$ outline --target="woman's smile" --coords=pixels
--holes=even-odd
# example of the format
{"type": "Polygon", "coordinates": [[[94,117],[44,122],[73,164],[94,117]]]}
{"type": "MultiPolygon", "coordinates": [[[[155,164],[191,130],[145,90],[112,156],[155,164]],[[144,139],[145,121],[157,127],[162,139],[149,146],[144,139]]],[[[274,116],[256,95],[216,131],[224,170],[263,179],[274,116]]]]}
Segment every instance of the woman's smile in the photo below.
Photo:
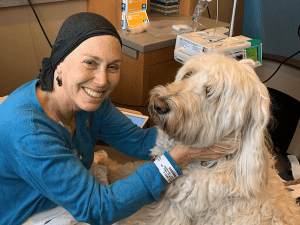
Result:
{"type": "Polygon", "coordinates": [[[81,110],[88,111],[94,111],[98,109],[105,98],[107,98],[119,82],[121,59],[121,48],[119,40],[116,37],[108,35],[101,36],[92,37],[84,41],[65,58],[57,67],[57,73],[61,75],[62,85],[56,87],[57,93],[56,99],[62,104],[61,108],[69,112],[71,111],[75,114],[81,110]]]}
{"type": "Polygon", "coordinates": [[[91,90],[93,89],[86,88],[88,87],[84,87],[82,88],[90,97],[97,98],[101,98],[103,94],[104,96],[105,92],[105,91],[100,92],[96,91],[98,92],[91,90]]]}

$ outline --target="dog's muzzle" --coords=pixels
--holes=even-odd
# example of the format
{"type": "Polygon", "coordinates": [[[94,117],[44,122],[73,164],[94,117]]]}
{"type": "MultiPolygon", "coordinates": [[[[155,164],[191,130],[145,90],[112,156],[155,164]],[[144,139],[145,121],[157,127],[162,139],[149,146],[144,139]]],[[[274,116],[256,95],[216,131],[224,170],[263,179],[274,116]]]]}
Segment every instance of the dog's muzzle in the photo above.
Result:
{"type": "Polygon", "coordinates": [[[169,106],[163,101],[158,97],[154,100],[154,108],[157,113],[161,115],[168,113],[170,110],[169,106]]]}

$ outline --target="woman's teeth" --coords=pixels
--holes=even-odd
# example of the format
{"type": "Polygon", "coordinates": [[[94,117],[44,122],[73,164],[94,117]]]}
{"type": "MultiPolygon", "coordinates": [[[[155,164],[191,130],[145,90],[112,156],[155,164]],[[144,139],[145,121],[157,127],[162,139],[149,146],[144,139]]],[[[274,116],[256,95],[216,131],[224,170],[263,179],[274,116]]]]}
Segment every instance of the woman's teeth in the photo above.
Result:
{"type": "Polygon", "coordinates": [[[99,98],[102,96],[103,92],[98,93],[100,92],[95,92],[88,88],[84,87],[83,89],[86,93],[92,97],[99,98]]]}

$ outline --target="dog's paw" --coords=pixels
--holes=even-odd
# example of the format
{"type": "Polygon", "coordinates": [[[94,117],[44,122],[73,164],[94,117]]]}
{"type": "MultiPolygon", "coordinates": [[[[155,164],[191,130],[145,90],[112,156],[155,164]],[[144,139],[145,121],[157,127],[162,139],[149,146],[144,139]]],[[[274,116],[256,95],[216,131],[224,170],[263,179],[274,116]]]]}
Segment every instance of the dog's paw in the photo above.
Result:
{"type": "Polygon", "coordinates": [[[108,158],[108,154],[103,150],[101,150],[94,153],[94,163],[98,163],[97,164],[103,160],[103,159],[107,159],[108,158]]]}
{"type": "Polygon", "coordinates": [[[107,173],[107,169],[106,166],[99,165],[95,163],[93,163],[91,169],[89,170],[90,172],[97,181],[101,184],[105,186],[107,186],[109,185],[107,173]]]}

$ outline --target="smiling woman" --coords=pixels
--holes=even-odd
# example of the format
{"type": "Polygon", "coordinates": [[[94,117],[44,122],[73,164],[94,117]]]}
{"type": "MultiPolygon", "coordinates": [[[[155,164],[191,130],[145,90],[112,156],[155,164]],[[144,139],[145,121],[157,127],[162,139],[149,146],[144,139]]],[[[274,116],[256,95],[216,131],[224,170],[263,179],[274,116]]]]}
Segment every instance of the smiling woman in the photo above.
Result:
{"type": "MultiPolygon", "coordinates": [[[[19,224],[58,224],[111,224],[131,215],[145,205],[156,201],[169,183],[160,172],[156,164],[147,162],[136,169],[136,173],[124,181],[120,181],[106,187],[98,182],[89,171],[93,163],[94,155],[94,148],[99,137],[115,149],[137,159],[150,160],[150,149],[155,146],[157,131],[155,127],[147,129],[141,129],[137,126],[114,106],[108,97],[119,82],[121,61],[121,40],[116,30],[109,21],[99,15],[85,12],[72,15],[63,23],[52,49],[50,58],[44,58],[39,79],[26,83],[10,94],[0,106],[0,225],[19,224]]],[[[209,160],[222,155],[202,153],[199,149],[194,149],[178,146],[168,153],[165,153],[165,157],[178,175],[183,174],[179,168],[192,161],[205,159],[209,160]]]]}
{"type": "MultiPolygon", "coordinates": [[[[54,109],[59,115],[67,115],[75,117],[76,113],[82,110],[89,111],[94,111],[99,108],[104,99],[110,94],[119,82],[121,59],[121,46],[118,39],[116,37],[109,35],[105,35],[101,36],[95,36],[88,39],[83,42],[62,61],[57,67],[54,74],[61,82],[61,86],[59,86],[54,83],[52,92],[45,92],[45,97],[49,100],[46,100],[50,105],[45,105],[49,110],[54,109]],[[50,100],[54,97],[54,101],[50,100]],[[55,106],[50,104],[55,104],[55,106]]],[[[63,123],[71,120],[71,118],[63,118],[63,123]]],[[[43,91],[38,89],[38,93],[43,91]]],[[[44,104],[42,100],[40,104],[44,104]]]]}

